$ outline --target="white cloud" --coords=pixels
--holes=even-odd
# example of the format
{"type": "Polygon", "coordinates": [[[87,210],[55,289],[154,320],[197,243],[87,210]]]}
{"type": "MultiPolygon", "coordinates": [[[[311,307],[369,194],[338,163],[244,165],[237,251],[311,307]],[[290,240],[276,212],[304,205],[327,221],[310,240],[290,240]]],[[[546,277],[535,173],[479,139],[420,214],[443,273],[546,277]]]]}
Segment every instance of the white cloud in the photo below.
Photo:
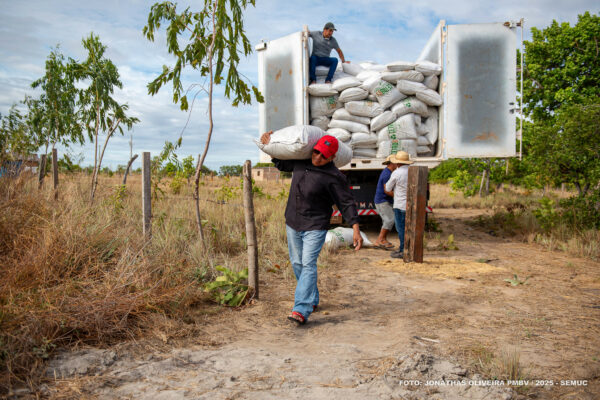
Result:
{"type": "MultiPolygon", "coordinates": [[[[32,0],[5,2],[0,17],[0,113],[5,114],[12,103],[20,101],[25,94],[35,94],[28,85],[43,74],[45,59],[52,48],[58,44],[65,55],[79,60],[85,57],[80,41],[93,30],[108,47],[107,55],[118,66],[125,89],[114,94],[118,101],[130,104],[130,114],[142,120],[133,130],[134,152],[149,151],[157,155],[166,140],[176,141],[189,116],[172,103],[171,85],[167,85],[155,96],[148,96],[146,85],[160,73],[163,65],[173,63],[166,50],[164,29],[156,37],[155,42],[148,42],[142,34],[152,2],[141,0],[91,0],[83,2],[76,0],[32,0]]],[[[371,60],[383,63],[395,60],[416,58],[440,19],[453,23],[499,22],[524,17],[527,33],[532,26],[546,27],[554,20],[575,23],[578,15],[589,9],[593,13],[598,4],[588,0],[558,2],[553,0],[463,1],[422,0],[417,2],[344,0],[288,2],[273,0],[258,0],[256,7],[249,7],[245,14],[246,32],[253,46],[262,39],[271,40],[302,29],[304,24],[317,31],[328,21],[333,21],[338,28],[336,35],[347,58],[354,61],[371,60]]],[[[256,105],[233,108],[223,96],[223,89],[219,87],[215,100],[215,126],[207,163],[212,169],[224,164],[236,164],[248,159],[258,161],[258,152],[251,140],[258,135],[258,109],[256,105]]],[[[205,96],[199,96],[185,133],[180,154],[195,156],[203,150],[208,130],[205,96]]],[[[113,166],[125,163],[129,156],[129,136],[113,137],[108,147],[105,164],[113,166]]],[[[253,84],[257,84],[257,55],[253,54],[240,62],[239,69],[253,84]]],[[[183,77],[187,85],[198,80],[198,72],[186,71],[183,77]]],[[[83,148],[86,165],[93,160],[92,146],[88,144],[83,148]]],[[[197,2],[186,1],[178,7],[198,7],[197,2]]]]}

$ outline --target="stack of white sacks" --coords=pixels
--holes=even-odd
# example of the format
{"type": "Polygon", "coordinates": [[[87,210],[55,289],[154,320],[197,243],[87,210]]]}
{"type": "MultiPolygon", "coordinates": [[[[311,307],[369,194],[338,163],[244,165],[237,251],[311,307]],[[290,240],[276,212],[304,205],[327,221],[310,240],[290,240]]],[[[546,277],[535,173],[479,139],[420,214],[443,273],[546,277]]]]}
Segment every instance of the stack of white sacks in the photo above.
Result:
{"type": "Polygon", "coordinates": [[[317,126],[351,146],[354,158],[383,158],[402,149],[414,157],[433,156],[438,138],[438,108],[442,103],[442,98],[438,92],[439,78],[442,66],[427,61],[415,62],[398,61],[383,65],[367,62],[356,64],[347,62],[337,69],[331,84],[323,83],[328,70],[324,67],[317,67],[317,83],[309,86],[311,125],[317,126]]]}

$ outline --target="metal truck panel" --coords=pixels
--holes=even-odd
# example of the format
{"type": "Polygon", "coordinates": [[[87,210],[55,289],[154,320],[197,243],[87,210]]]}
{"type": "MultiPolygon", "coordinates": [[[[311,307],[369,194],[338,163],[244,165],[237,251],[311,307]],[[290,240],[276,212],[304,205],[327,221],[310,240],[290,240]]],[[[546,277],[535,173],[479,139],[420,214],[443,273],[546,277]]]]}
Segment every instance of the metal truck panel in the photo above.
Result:
{"type": "Polygon", "coordinates": [[[492,157],[511,157],[516,155],[515,105],[516,93],[516,30],[499,23],[493,24],[448,25],[445,56],[444,81],[444,107],[443,158],[492,157]]]}

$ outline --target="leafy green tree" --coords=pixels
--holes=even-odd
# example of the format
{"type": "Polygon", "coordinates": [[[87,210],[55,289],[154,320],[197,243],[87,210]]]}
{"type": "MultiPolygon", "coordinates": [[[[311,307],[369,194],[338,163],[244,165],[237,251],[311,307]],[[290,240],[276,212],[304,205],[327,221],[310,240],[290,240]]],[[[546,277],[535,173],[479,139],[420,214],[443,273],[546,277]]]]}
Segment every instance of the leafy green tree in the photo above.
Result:
{"type": "Polygon", "coordinates": [[[101,169],[102,160],[108,143],[115,131],[123,133],[123,124],[130,130],[135,123],[139,122],[138,118],[128,116],[124,113],[128,110],[128,104],[120,104],[112,97],[115,87],[121,89],[122,85],[117,67],[113,64],[111,60],[105,57],[106,46],[101,43],[99,37],[92,33],[82,40],[83,48],[88,52],[87,59],[82,63],[73,62],[73,69],[78,80],[86,81],[90,85],[80,92],[80,100],[83,116],[84,125],[90,139],[94,144],[94,169],[92,178],[90,198],[93,202],[98,182],[98,173],[101,169]],[[105,132],[106,136],[102,148],[99,148],[99,131],[105,132]]]}
{"type": "Polygon", "coordinates": [[[581,104],[586,103],[587,99],[600,97],[600,59],[598,51],[600,44],[600,17],[587,12],[578,16],[578,22],[573,26],[566,22],[560,24],[554,20],[550,26],[544,29],[531,28],[532,41],[525,41],[524,106],[524,112],[536,122],[552,119],[553,113],[565,103],[574,104],[581,104]]]}
{"type": "Polygon", "coordinates": [[[242,53],[245,57],[251,53],[251,45],[244,32],[243,13],[248,4],[255,5],[255,0],[205,0],[201,12],[192,12],[188,7],[179,14],[174,3],[166,1],[152,5],[148,18],[148,22],[142,31],[148,40],[153,41],[155,33],[164,21],[169,24],[166,30],[167,50],[176,57],[174,65],[170,67],[164,66],[161,74],[154,80],[148,84],[148,92],[153,95],[164,85],[171,81],[173,89],[173,103],[179,103],[182,110],[188,110],[189,104],[187,95],[191,89],[195,92],[193,99],[203,91],[208,97],[208,110],[209,126],[206,144],[203,153],[199,155],[196,167],[194,197],[196,204],[196,217],[200,240],[204,242],[199,204],[199,181],[205,158],[209,148],[213,130],[212,106],[214,85],[218,85],[225,81],[224,95],[228,98],[233,98],[232,105],[236,106],[240,103],[247,104],[251,102],[253,93],[257,101],[264,101],[257,87],[246,84],[237,68],[242,53]],[[186,66],[198,71],[205,83],[193,85],[185,91],[181,79],[181,73],[186,66]]]}
{"type": "Polygon", "coordinates": [[[24,117],[15,103],[10,109],[8,115],[1,118],[0,129],[0,164],[10,160],[14,160],[17,156],[26,155],[36,150],[39,145],[34,139],[30,137],[27,125],[24,117]]]}
{"type": "Polygon", "coordinates": [[[221,166],[219,170],[219,175],[222,176],[241,176],[243,170],[243,166],[241,165],[227,165],[225,166],[221,166]]]}
{"type": "Polygon", "coordinates": [[[598,141],[600,137],[600,98],[588,105],[572,104],[565,104],[556,111],[555,122],[551,125],[542,125],[536,129],[531,146],[531,155],[539,172],[556,184],[564,182],[573,184],[577,188],[580,197],[584,197],[591,186],[597,185],[600,180],[600,145],[598,141]]]}
{"type": "Polygon", "coordinates": [[[30,113],[29,122],[38,136],[44,140],[45,146],[44,153],[48,153],[49,148],[53,149],[57,143],[67,146],[73,143],[83,144],[84,140],[77,110],[77,96],[78,92],[75,86],[75,79],[71,63],[67,63],[57,47],[50,52],[45,64],[45,75],[30,85],[43,91],[38,101],[32,99],[27,102],[30,113]]]}

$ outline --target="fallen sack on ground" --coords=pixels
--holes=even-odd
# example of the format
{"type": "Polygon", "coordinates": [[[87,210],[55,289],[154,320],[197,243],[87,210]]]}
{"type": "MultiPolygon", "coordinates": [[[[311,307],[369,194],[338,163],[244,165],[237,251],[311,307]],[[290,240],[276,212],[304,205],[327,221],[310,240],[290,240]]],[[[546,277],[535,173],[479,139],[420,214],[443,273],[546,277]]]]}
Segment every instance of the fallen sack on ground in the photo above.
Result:
{"type": "Polygon", "coordinates": [[[316,143],[325,133],[321,128],[309,125],[294,125],[273,132],[270,138],[270,142],[266,145],[261,143],[259,138],[254,141],[262,151],[274,158],[283,160],[304,159],[311,159],[313,147],[316,143]]]}
{"type": "MultiPolygon", "coordinates": [[[[338,227],[328,231],[326,235],[325,241],[325,245],[331,248],[348,247],[353,246],[353,229],[351,228],[338,227]]],[[[363,242],[362,247],[372,247],[373,245],[364,233],[360,232],[363,242]]]]}

